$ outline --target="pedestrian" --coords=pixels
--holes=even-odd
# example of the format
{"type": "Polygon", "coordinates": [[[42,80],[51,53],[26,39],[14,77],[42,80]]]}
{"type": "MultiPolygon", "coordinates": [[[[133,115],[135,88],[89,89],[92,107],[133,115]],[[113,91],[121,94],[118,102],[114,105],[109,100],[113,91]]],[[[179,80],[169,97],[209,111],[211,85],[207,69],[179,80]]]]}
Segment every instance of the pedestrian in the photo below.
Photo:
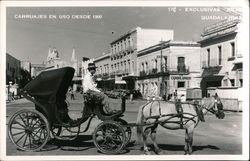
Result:
{"type": "Polygon", "coordinates": [[[174,100],[177,101],[178,101],[178,96],[177,89],[176,89],[173,95],[174,96],[174,100]]]}
{"type": "Polygon", "coordinates": [[[75,100],[75,98],[73,89],[70,90],[71,100],[75,100]]]}
{"type": "Polygon", "coordinates": [[[130,92],[130,102],[134,101],[133,100],[134,91],[132,89],[130,92]]]}
{"type": "Polygon", "coordinates": [[[185,96],[183,93],[180,98],[181,103],[182,102],[185,102],[186,101],[185,96]]]}

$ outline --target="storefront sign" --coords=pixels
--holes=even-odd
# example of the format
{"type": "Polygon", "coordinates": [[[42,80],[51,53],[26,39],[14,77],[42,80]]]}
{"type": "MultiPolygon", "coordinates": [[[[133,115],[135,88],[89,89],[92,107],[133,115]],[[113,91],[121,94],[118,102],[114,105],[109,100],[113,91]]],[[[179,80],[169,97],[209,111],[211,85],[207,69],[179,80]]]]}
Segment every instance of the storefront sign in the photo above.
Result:
{"type": "Polygon", "coordinates": [[[172,76],[171,79],[174,80],[191,80],[191,77],[183,76],[172,76]]]}

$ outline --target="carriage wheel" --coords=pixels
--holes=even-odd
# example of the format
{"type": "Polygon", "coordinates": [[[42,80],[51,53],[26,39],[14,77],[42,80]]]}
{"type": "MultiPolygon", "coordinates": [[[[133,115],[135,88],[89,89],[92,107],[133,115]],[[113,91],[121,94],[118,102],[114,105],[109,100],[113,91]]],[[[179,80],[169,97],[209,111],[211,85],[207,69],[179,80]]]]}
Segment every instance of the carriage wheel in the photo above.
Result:
{"type": "MultiPolygon", "coordinates": [[[[131,138],[132,132],[130,127],[124,127],[125,129],[125,134],[126,138],[125,142],[125,146],[128,144],[131,138]]],[[[128,122],[120,118],[119,118],[114,121],[116,121],[120,123],[122,125],[128,125],[128,122]]]]}
{"type": "Polygon", "coordinates": [[[21,110],[13,115],[9,121],[8,128],[8,133],[11,140],[19,149],[26,151],[37,151],[41,149],[47,142],[48,141],[50,132],[49,131],[49,124],[47,120],[44,116],[44,115],[39,112],[35,110],[21,110]]]}
{"type": "Polygon", "coordinates": [[[126,138],[124,129],[123,128],[119,123],[111,121],[105,121],[98,125],[94,131],[93,136],[93,140],[95,145],[100,152],[107,154],[119,154],[125,145],[126,138]]]}

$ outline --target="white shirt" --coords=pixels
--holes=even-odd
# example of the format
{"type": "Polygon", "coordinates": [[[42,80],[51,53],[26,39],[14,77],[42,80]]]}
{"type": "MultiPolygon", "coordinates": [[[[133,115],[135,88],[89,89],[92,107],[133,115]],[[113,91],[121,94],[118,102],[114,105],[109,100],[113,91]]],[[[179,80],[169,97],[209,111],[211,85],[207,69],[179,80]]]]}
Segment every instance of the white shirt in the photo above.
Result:
{"type": "Polygon", "coordinates": [[[86,74],[85,74],[82,82],[83,90],[84,93],[88,91],[88,90],[92,90],[97,92],[101,92],[100,90],[96,88],[97,84],[94,82],[93,77],[89,71],[88,70],[86,74]]]}

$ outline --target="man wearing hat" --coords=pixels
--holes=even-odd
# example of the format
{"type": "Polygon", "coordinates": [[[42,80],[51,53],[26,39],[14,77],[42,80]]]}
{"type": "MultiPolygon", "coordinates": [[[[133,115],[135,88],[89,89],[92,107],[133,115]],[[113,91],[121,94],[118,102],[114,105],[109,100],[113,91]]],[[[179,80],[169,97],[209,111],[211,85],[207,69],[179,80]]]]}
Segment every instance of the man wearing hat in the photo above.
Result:
{"type": "Polygon", "coordinates": [[[100,103],[103,107],[103,108],[107,114],[112,114],[116,112],[116,110],[112,110],[112,105],[109,101],[108,96],[106,95],[102,92],[96,87],[97,85],[94,80],[93,77],[96,71],[96,67],[94,63],[89,63],[88,66],[88,70],[84,76],[82,84],[83,86],[83,92],[87,94],[92,97],[95,97],[91,100],[96,100],[96,103],[100,103]]]}

